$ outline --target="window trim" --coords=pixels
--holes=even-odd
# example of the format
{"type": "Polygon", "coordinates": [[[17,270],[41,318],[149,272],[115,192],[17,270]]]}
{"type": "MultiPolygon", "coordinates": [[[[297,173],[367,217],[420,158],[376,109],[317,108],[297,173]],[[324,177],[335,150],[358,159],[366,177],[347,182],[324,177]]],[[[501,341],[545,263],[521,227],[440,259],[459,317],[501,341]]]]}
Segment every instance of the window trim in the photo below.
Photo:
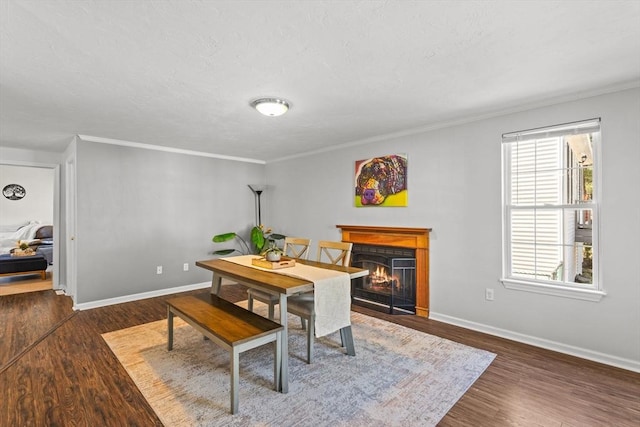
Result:
{"type": "Polygon", "coordinates": [[[599,235],[601,221],[600,214],[600,206],[602,182],[601,177],[601,145],[602,125],[600,117],[592,119],[502,134],[502,171],[501,175],[502,181],[502,274],[500,281],[505,288],[509,289],[589,301],[598,302],[607,295],[603,288],[602,277],[602,268],[601,247],[599,235]],[[587,132],[592,133],[597,131],[593,143],[593,198],[589,203],[588,209],[592,209],[594,219],[592,233],[592,243],[597,261],[594,266],[593,271],[594,284],[587,288],[576,286],[571,286],[571,282],[556,282],[522,278],[510,276],[511,263],[509,246],[510,244],[511,226],[509,219],[508,191],[510,187],[507,181],[512,178],[508,168],[509,162],[504,144],[515,142],[522,136],[538,135],[535,139],[541,139],[545,137],[587,132]]]}
{"type": "Polygon", "coordinates": [[[502,278],[501,281],[502,285],[507,289],[525,291],[536,293],[570,298],[589,301],[598,302],[605,296],[607,295],[606,292],[600,289],[581,289],[562,285],[557,285],[541,282],[537,282],[507,278],[502,278]]]}

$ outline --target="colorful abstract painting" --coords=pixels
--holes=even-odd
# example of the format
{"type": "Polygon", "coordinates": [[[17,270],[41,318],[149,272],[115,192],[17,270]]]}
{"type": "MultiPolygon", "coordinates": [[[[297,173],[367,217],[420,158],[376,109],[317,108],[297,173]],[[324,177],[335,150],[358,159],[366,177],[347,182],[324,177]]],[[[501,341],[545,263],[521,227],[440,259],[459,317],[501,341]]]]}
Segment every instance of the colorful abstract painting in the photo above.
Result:
{"type": "Polygon", "coordinates": [[[403,207],[408,206],[407,171],[407,154],[395,154],[362,160],[355,162],[355,207],[403,207]]]}

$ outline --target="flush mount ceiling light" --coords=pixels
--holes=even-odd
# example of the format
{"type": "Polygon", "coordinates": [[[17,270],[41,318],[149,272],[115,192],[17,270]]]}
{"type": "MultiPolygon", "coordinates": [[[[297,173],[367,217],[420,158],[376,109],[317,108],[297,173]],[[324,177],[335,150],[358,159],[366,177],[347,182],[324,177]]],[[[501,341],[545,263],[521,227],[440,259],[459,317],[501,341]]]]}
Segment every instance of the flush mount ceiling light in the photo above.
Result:
{"type": "Polygon", "coordinates": [[[267,116],[274,117],[282,115],[287,112],[290,107],[290,103],[284,99],[278,98],[260,98],[252,101],[250,105],[262,114],[267,116]]]}

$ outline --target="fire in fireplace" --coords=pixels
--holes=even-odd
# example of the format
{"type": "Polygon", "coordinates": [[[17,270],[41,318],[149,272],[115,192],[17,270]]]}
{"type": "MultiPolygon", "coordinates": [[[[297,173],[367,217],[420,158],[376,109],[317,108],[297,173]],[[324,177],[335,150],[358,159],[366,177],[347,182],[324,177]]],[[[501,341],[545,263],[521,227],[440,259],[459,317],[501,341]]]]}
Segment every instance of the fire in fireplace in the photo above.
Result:
{"type": "Polygon", "coordinates": [[[352,290],[352,303],[365,306],[395,314],[414,314],[416,299],[416,261],[414,249],[372,245],[354,244],[352,250],[352,266],[370,270],[369,275],[353,281],[352,290]]]}

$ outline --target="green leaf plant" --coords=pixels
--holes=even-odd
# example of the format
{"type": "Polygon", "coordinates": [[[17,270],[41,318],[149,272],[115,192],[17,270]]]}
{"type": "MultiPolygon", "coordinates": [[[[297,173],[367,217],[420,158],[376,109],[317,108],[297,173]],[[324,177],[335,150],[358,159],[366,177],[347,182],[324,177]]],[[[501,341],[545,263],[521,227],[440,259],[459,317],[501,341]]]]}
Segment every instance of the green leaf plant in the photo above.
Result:
{"type": "Polygon", "coordinates": [[[263,225],[252,227],[250,235],[251,245],[241,236],[237,233],[233,232],[229,232],[213,236],[212,241],[215,243],[222,243],[231,241],[237,239],[240,244],[240,249],[234,248],[221,249],[213,252],[214,255],[228,255],[236,251],[244,255],[253,254],[264,254],[270,248],[277,247],[276,241],[284,239],[285,235],[273,233],[270,227],[265,229],[263,225]]]}

